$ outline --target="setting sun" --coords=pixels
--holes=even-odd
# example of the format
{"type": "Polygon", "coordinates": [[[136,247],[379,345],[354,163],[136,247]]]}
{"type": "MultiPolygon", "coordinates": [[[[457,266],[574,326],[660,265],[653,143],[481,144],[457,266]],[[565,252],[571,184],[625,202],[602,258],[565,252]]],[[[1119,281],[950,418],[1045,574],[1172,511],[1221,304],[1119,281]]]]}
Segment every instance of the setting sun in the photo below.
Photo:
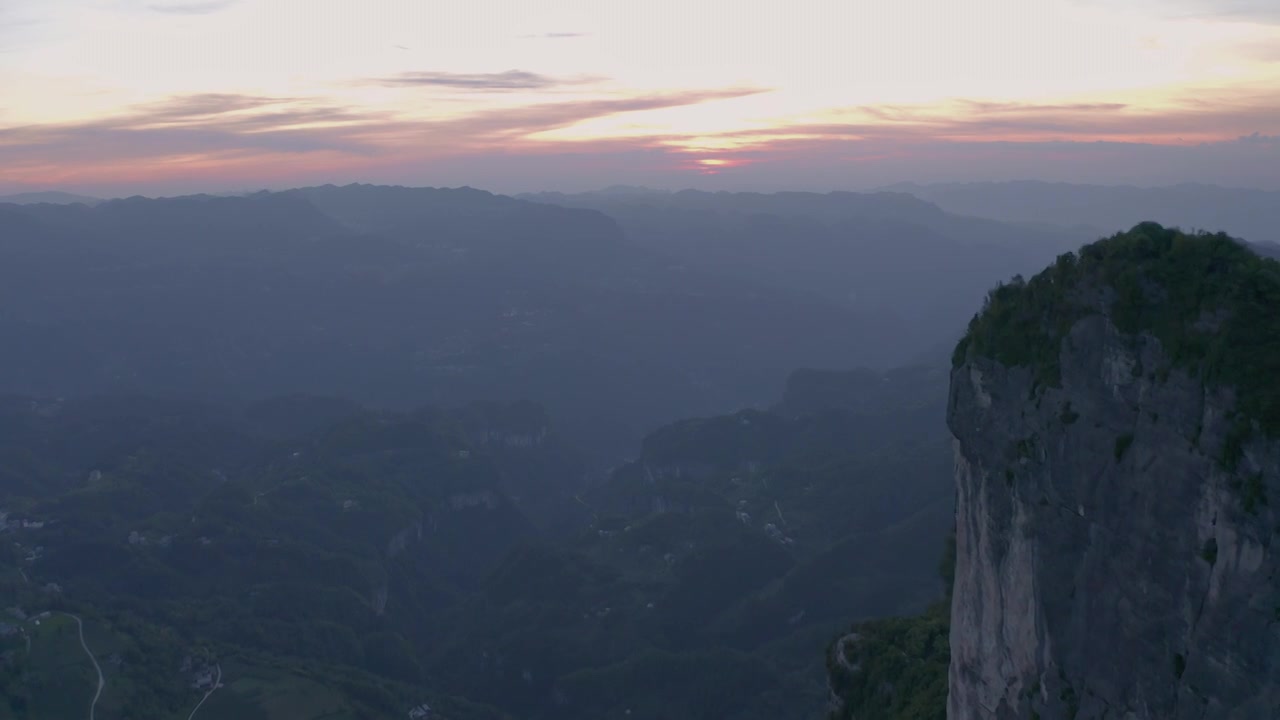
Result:
{"type": "MultiPolygon", "coordinates": [[[[1046,153],[1045,143],[1161,145],[1223,144],[1222,154],[1241,136],[1280,136],[1280,24],[1275,13],[1244,1],[1154,0],[1117,5],[1089,0],[951,2],[947,0],[804,0],[799,3],[659,0],[641,5],[564,0],[467,0],[355,2],[351,0],[120,0],[115,2],[11,0],[0,11],[0,82],[7,102],[0,112],[0,187],[31,188],[57,183],[86,189],[145,188],[186,167],[191,188],[218,189],[252,183],[260,166],[281,182],[319,181],[354,171],[371,180],[445,181],[463,159],[483,159],[490,172],[471,171],[467,182],[508,182],[514,175],[503,167],[559,166],[587,152],[622,169],[630,152],[657,158],[644,178],[676,182],[690,173],[746,180],[769,168],[800,179],[826,157],[927,155],[934,178],[963,168],[943,159],[960,148],[999,155],[1010,142],[1030,153],[1046,153]],[[688,153],[714,152],[717,162],[684,160],[688,153]]],[[[1244,156],[1254,174],[1280,185],[1254,148],[1244,156]]],[[[888,177],[908,174],[909,167],[885,160],[888,177]]]]}
{"type": "Polygon", "coordinates": [[[1280,0],[0,0],[0,720],[354,720],[917,720],[1280,719],[1280,0]]]}

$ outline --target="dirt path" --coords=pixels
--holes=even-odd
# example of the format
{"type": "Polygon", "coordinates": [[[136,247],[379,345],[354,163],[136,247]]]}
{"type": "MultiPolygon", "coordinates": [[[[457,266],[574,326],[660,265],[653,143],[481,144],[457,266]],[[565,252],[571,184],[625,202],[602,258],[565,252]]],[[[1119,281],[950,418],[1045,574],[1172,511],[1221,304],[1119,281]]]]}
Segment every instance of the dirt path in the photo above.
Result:
{"type": "Polygon", "coordinates": [[[76,621],[78,627],[79,641],[83,649],[90,659],[98,676],[97,689],[92,700],[89,711],[89,720],[95,720],[96,705],[103,691],[105,684],[105,679],[100,666],[95,656],[87,645],[84,636],[83,622],[79,616],[68,613],[62,613],[76,621]]]}
{"type": "Polygon", "coordinates": [[[189,715],[188,720],[192,720],[200,708],[221,685],[222,672],[219,663],[216,667],[216,678],[211,688],[206,693],[201,700],[189,715]]]}

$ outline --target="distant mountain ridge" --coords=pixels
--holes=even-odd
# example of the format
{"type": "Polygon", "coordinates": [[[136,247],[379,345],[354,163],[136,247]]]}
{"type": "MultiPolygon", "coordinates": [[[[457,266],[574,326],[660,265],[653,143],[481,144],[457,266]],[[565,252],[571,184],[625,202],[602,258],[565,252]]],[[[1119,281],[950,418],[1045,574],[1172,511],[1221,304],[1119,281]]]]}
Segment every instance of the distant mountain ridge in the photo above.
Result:
{"type": "Polygon", "coordinates": [[[530,200],[598,211],[616,220],[630,242],[698,267],[792,291],[814,294],[845,307],[893,318],[896,329],[878,341],[909,348],[896,364],[932,350],[941,341],[953,339],[968,317],[965,309],[980,301],[990,284],[1018,273],[1029,273],[1060,254],[1093,239],[1088,230],[1017,226],[993,220],[952,214],[927,201],[902,192],[858,193],[738,193],[685,190],[676,192],[583,193],[579,194],[542,193],[519,196],[530,200]]]}
{"type": "Polygon", "coordinates": [[[596,211],[543,205],[471,189],[398,188],[351,185],[229,197],[128,198],[95,205],[0,205],[0,342],[13,350],[0,357],[0,390],[46,395],[143,392],[251,400],[288,393],[339,395],[377,406],[449,405],[527,398],[544,404],[576,441],[597,451],[599,465],[617,461],[650,427],[680,417],[766,403],[792,367],[887,365],[900,356],[892,319],[803,293],[687,266],[655,250],[628,242],[614,220],[596,211]]]}
{"type": "Polygon", "coordinates": [[[0,358],[0,389],[50,396],[90,392],[197,393],[247,400],[285,393],[334,394],[385,407],[530,399],[543,404],[574,439],[598,451],[600,467],[619,461],[647,429],[672,419],[769,404],[773,392],[796,367],[889,367],[914,362],[954,339],[991,283],[1028,272],[1091,238],[1078,231],[1029,227],[952,214],[907,193],[716,193],[625,188],[594,194],[509,197],[471,188],[421,188],[351,184],[232,196],[134,197],[88,205],[0,204],[0,341],[17,350],[0,358]]]}
{"type": "Polygon", "coordinates": [[[55,204],[78,204],[93,205],[104,201],[100,198],[57,191],[41,191],[39,192],[29,192],[6,195],[0,195],[0,204],[6,203],[19,204],[38,204],[42,203],[55,204]]]}
{"type": "Polygon", "coordinates": [[[906,183],[889,186],[883,189],[909,193],[952,212],[1011,222],[1046,223],[1062,226],[1088,226],[1092,234],[1100,236],[1147,221],[1158,221],[1164,225],[1211,231],[1229,229],[1232,235],[1253,243],[1280,243],[1280,192],[1196,184],[1184,184],[1155,187],[1110,186],[1034,181],[922,184],[906,183]]]}

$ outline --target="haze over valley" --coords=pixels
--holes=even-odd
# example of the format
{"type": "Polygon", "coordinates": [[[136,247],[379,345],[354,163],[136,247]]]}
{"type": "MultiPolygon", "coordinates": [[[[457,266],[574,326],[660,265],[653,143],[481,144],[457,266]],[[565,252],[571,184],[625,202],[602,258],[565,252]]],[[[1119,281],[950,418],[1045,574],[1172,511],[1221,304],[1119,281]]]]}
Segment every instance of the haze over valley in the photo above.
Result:
{"type": "Polygon", "coordinates": [[[815,720],[1270,720],[1280,716],[1280,393],[1280,13],[1252,0],[729,2],[222,0],[11,0],[0,13],[0,720],[815,720]]]}

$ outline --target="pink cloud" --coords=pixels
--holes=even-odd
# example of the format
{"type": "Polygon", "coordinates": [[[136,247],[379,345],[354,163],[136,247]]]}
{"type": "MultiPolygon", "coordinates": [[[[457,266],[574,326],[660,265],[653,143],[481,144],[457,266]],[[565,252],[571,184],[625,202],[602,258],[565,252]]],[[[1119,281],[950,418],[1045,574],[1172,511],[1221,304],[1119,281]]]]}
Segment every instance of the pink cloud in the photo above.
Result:
{"type": "Polygon", "coordinates": [[[220,189],[352,180],[473,184],[503,189],[577,188],[628,182],[674,186],[711,182],[726,186],[794,186],[844,188],[902,180],[1033,177],[1096,181],[1121,173],[1130,181],[1197,180],[1196,172],[1213,172],[1219,181],[1279,187],[1280,94],[1207,92],[1158,110],[1117,103],[1053,104],[957,102],[944,107],[882,106],[844,109],[827,121],[708,136],[658,134],[641,138],[551,142],[532,136],[596,118],[739,97],[760,91],[747,88],[662,93],[537,104],[515,109],[485,111],[450,120],[409,121],[389,113],[337,106],[314,100],[235,95],[194,95],[143,106],[125,115],[76,124],[0,128],[0,182],[16,187],[220,189]],[[729,149],[692,153],[700,141],[729,149]]]}

